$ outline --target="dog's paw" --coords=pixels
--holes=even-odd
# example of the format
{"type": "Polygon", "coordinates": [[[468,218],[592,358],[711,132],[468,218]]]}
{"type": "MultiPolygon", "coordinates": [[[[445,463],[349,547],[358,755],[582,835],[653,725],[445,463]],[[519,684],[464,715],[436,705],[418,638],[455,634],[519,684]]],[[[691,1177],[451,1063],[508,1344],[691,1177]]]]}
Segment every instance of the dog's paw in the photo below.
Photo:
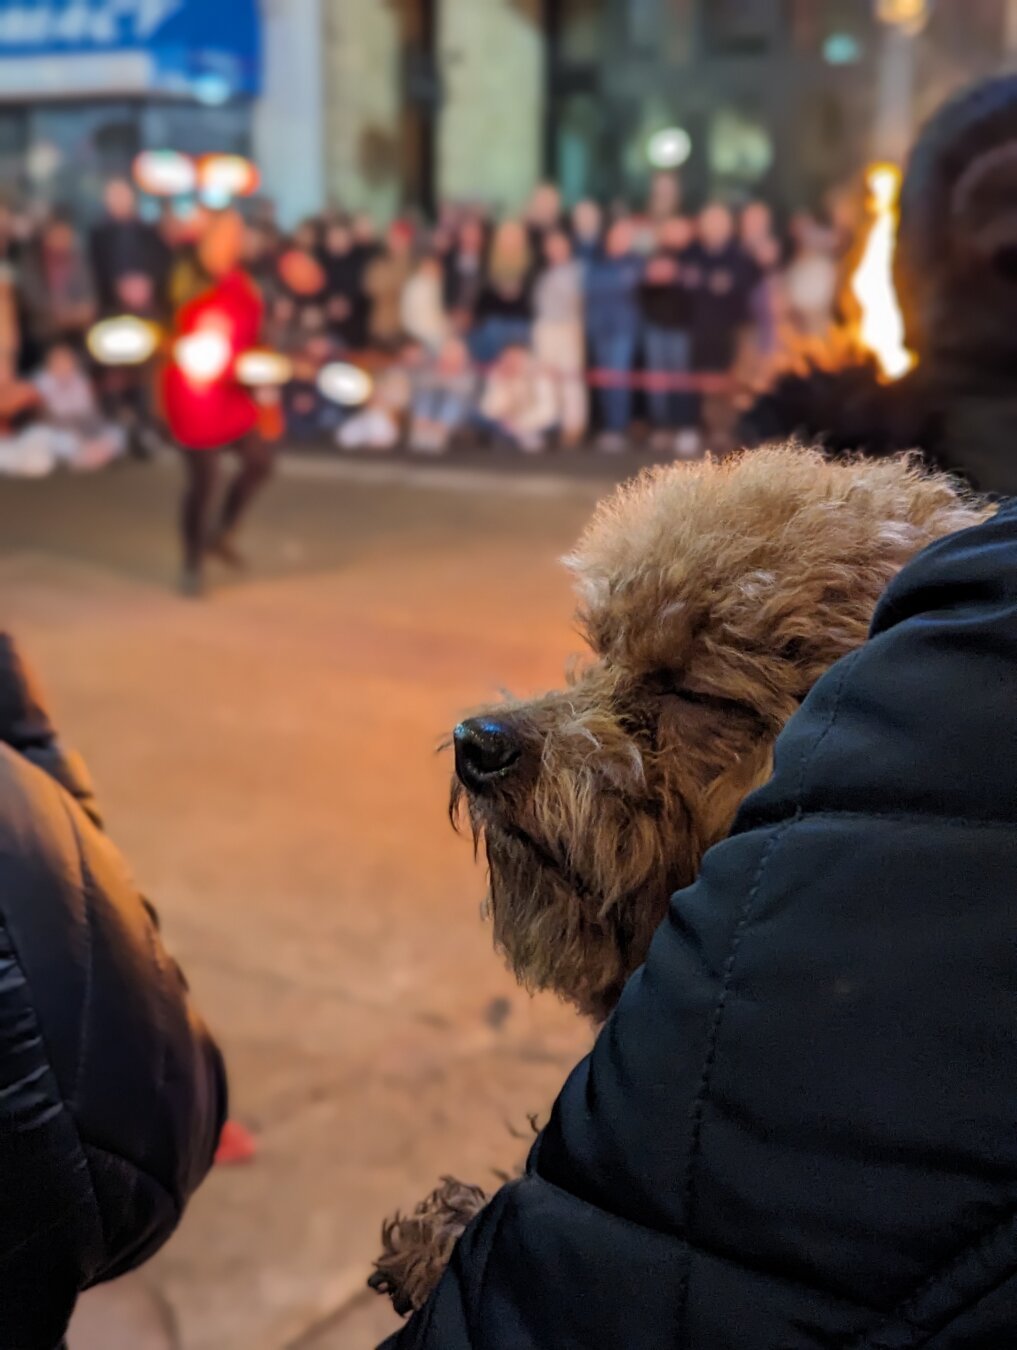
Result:
{"type": "Polygon", "coordinates": [[[404,1317],[422,1307],[441,1278],[457,1242],[469,1224],[488,1202],[488,1196],[479,1188],[446,1177],[439,1188],[417,1206],[412,1216],[397,1215],[384,1223],[382,1231],[383,1253],[375,1264],[375,1272],[368,1284],[377,1292],[390,1297],[397,1312],[404,1317]]]}

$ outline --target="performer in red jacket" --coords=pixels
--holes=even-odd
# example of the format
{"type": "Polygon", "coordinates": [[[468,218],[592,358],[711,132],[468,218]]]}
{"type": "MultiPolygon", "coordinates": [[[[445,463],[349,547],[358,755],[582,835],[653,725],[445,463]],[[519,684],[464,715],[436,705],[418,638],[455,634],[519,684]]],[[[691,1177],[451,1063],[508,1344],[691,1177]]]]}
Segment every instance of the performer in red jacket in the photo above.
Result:
{"type": "Polygon", "coordinates": [[[236,567],[243,564],[234,539],[242,516],[272,471],[272,446],[258,435],[259,409],[251,393],[237,377],[237,358],[257,344],[263,316],[261,296],[240,265],[245,225],[237,214],[229,212],[214,217],[198,246],[196,276],[207,278],[207,284],[178,310],[169,360],[162,380],[166,421],[183,454],[187,477],[181,517],[184,551],[181,590],[194,597],[204,592],[204,562],[209,553],[236,567]],[[212,525],[211,514],[219,472],[220,452],[226,448],[240,458],[240,469],[227,491],[216,523],[212,525]]]}

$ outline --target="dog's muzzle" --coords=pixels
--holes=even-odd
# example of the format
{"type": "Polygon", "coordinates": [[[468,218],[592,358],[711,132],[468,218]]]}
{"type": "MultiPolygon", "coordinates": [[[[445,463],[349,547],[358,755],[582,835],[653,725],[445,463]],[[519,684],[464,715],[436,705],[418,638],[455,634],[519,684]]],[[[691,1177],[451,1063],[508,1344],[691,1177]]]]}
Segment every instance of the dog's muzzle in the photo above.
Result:
{"type": "Polygon", "coordinates": [[[483,794],[509,775],[522,758],[522,745],[508,723],[499,719],[486,717],[467,720],[455,728],[454,738],[456,773],[463,786],[472,793],[483,794]]]}

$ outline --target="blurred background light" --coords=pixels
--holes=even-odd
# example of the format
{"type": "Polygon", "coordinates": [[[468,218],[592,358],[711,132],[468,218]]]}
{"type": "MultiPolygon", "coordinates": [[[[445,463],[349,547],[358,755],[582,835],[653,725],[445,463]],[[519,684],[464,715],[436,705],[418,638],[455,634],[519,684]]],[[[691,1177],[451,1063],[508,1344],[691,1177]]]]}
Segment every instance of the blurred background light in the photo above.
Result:
{"type": "Polygon", "coordinates": [[[231,83],[224,76],[214,73],[207,73],[197,77],[192,83],[191,91],[195,99],[204,106],[213,107],[221,106],[229,102],[233,94],[231,83]]]}
{"type": "Polygon", "coordinates": [[[143,192],[155,197],[174,197],[185,196],[193,192],[197,183],[197,167],[190,157],[170,149],[143,151],[134,161],[133,171],[136,184],[143,192]]]}
{"type": "Polygon", "coordinates": [[[252,162],[240,155],[224,154],[204,155],[198,163],[198,181],[203,199],[210,205],[214,204],[209,198],[224,196],[228,199],[253,195],[260,185],[260,173],[252,162]]]}
{"type": "Polygon", "coordinates": [[[670,127],[661,130],[652,135],[647,144],[647,155],[651,164],[657,169],[672,169],[680,166],[688,160],[692,149],[691,139],[687,131],[680,127],[670,127]]]}
{"type": "Polygon", "coordinates": [[[860,60],[862,55],[862,47],[857,37],[849,33],[837,32],[829,35],[823,45],[823,57],[828,64],[838,66],[854,64],[860,60]]]}

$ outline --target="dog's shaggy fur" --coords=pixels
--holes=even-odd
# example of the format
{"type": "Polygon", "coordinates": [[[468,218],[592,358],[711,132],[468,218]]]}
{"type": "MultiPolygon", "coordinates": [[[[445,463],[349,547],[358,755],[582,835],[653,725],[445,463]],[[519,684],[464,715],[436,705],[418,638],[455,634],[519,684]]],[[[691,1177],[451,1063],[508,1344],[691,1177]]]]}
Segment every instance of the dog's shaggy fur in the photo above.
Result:
{"type": "MultiPolygon", "coordinates": [[[[522,748],[518,761],[489,789],[477,796],[455,783],[452,811],[464,810],[476,840],[486,844],[490,873],[489,909],[496,943],[525,987],[552,990],[599,1023],[608,1016],[629,976],[642,962],[672,893],[692,883],[705,851],[725,836],[744,797],[770,776],[774,740],[812,687],[834,662],[865,642],[877,599],[895,574],[933,540],[979,522],[990,510],[947,477],[926,473],[915,459],[831,463],[810,449],[770,447],[721,464],[650,471],[602,504],[568,564],[577,579],[580,620],[593,654],[562,691],[489,711],[522,748]]],[[[408,1219],[387,1224],[375,1286],[393,1295],[400,1309],[420,1306],[441,1273],[455,1240],[484,1201],[482,1193],[448,1181],[408,1219]]]]}

